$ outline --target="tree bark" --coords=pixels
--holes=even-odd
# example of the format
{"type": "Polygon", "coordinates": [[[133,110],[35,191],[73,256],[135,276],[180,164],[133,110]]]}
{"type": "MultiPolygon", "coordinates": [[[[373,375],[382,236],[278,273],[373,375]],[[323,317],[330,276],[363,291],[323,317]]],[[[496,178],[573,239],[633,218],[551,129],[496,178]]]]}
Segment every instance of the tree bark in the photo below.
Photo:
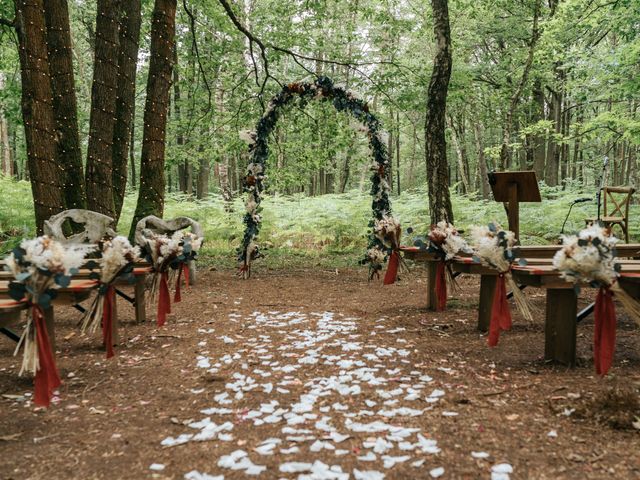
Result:
{"type": "Polygon", "coordinates": [[[433,70],[429,85],[426,109],[425,138],[426,163],[430,216],[433,224],[443,220],[453,224],[454,220],[449,189],[449,175],[445,131],[446,103],[452,64],[451,39],[448,10],[448,0],[431,0],[434,20],[434,32],[436,39],[436,52],[433,64],[433,70]]]}
{"type": "Polygon", "coordinates": [[[118,77],[119,32],[120,20],[120,0],[98,0],[97,5],[94,72],[92,86],[89,137],[86,170],[87,205],[89,209],[115,218],[115,209],[113,185],[113,145],[118,77]]]}
{"type": "Polygon", "coordinates": [[[47,32],[46,34],[53,100],[53,108],[56,126],[57,146],[58,161],[64,173],[64,194],[67,208],[86,208],[87,199],[83,180],[84,176],[78,126],[72,44],[70,28],[69,13],[67,0],[46,0],[44,3],[47,32]]]}
{"type": "Polygon", "coordinates": [[[477,155],[478,168],[482,198],[486,200],[490,198],[490,186],[488,180],[487,164],[484,151],[482,128],[480,122],[472,122],[474,130],[474,138],[477,155]]]}
{"type": "Polygon", "coordinates": [[[136,72],[141,24],[141,0],[128,0],[127,8],[123,9],[119,34],[119,40],[117,90],[115,109],[115,120],[113,136],[112,161],[113,168],[112,173],[113,193],[116,225],[120,217],[126,191],[130,145],[133,127],[135,107],[136,72]]]}
{"type": "Polygon", "coordinates": [[[549,118],[553,120],[554,128],[553,132],[554,134],[548,143],[547,156],[547,164],[545,170],[545,180],[548,186],[558,186],[558,180],[560,161],[560,150],[558,147],[556,138],[561,132],[562,95],[556,90],[551,92],[551,101],[549,107],[549,118]]]}
{"type": "MultiPolygon", "coordinates": [[[[532,136],[533,163],[533,167],[538,179],[545,179],[545,142],[544,135],[537,133],[532,136]]],[[[534,112],[532,120],[536,123],[544,119],[544,103],[545,101],[544,94],[540,80],[536,79],[533,85],[532,91],[534,112]]]]}
{"type": "MultiPolygon", "coordinates": [[[[9,125],[3,111],[0,109],[0,169],[6,176],[13,177],[13,165],[11,148],[9,140],[9,125]]],[[[4,90],[5,82],[4,73],[0,73],[0,91],[4,90]]]]}
{"type": "Polygon", "coordinates": [[[463,129],[457,129],[450,115],[447,115],[447,121],[451,130],[453,144],[456,151],[458,162],[458,170],[462,185],[462,193],[467,194],[471,192],[468,171],[468,161],[466,151],[464,144],[463,129]]]}
{"type": "Polygon", "coordinates": [[[53,215],[65,209],[64,194],[64,173],[57,160],[56,137],[56,129],[52,99],[52,91],[46,41],[46,27],[43,0],[15,0],[16,28],[18,34],[22,87],[21,103],[27,150],[27,161],[33,196],[37,233],[42,234],[44,221],[53,215]]]}
{"type": "Polygon", "coordinates": [[[156,0],[152,16],[150,60],[144,119],[144,127],[140,171],[140,184],[138,200],[130,235],[133,236],[137,222],[145,216],[152,215],[162,217],[164,208],[164,200],[165,178],[164,173],[166,129],[173,64],[173,53],[175,38],[175,21],[177,0],[156,0]]]}

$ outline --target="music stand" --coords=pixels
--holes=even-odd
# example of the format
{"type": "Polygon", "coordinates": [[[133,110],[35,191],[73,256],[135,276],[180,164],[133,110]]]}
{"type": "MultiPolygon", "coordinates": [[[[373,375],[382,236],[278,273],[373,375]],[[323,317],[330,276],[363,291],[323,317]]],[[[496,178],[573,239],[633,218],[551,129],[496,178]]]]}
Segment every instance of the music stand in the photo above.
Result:
{"type": "Polygon", "coordinates": [[[495,201],[502,202],[508,204],[507,209],[509,229],[515,233],[517,239],[519,240],[519,202],[541,202],[541,198],[535,171],[515,171],[513,172],[492,172],[488,174],[489,183],[491,186],[495,201]]]}

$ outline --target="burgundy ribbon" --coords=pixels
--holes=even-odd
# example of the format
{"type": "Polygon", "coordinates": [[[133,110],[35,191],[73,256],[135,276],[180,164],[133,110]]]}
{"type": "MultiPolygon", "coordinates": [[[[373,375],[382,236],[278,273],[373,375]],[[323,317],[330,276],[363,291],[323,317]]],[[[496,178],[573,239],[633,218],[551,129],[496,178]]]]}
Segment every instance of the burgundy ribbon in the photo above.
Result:
{"type": "Polygon", "coordinates": [[[615,306],[613,300],[613,294],[609,288],[603,287],[599,289],[596,299],[594,313],[595,319],[594,342],[594,361],[597,374],[602,376],[606,375],[612,363],[615,349],[616,325],[616,317],[615,306]]]}
{"type": "Polygon", "coordinates": [[[493,300],[490,323],[488,341],[489,346],[493,347],[497,345],[498,343],[501,331],[505,331],[510,329],[512,325],[512,319],[507,298],[505,274],[501,273],[498,277],[493,300]]]}
{"type": "Polygon", "coordinates": [[[400,261],[399,253],[395,250],[393,250],[390,256],[386,273],[383,281],[384,285],[389,285],[395,283],[397,279],[400,261]]]}
{"type": "Polygon", "coordinates": [[[110,285],[107,289],[105,294],[104,301],[102,321],[103,341],[106,347],[106,358],[109,359],[115,355],[113,347],[113,328],[116,298],[115,297],[116,292],[114,286],[110,285]]]}
{"type": "Polygon", "coordinates": [[[35,325],[37,346],[39,359],[39,366],[35,376],[35,384],[34,401],[36,405],[48,407],[54,391],[57,388],[61,385],[61,381],[57,369],[54,355],[52,351],[51,346],[42,308],[37,305],[32,305],[32,318],[35,325]]]}
{"type": "Polygon", "coordinates": [[[166,323],[167,314],[171,313],[170,295],[168,285],[168,272],[162,272],[160,282],[158,296],[157,323],[158,326],[161,327],[166,323]]]}
{"type": "Polygon", "coordinates": [[[178,270],[178,275],[175,288],[174,303],[181,302],[181,279],[184,272],[185,285],[189,288],[189,269],[187,263],[182,263],[178,270]]]}
{"type": "Polygon", "coordinates": [[[446,269],[446,264],[444,261],[440,261],[437,266],[435,284],[435,289],[437,304],[437,310],[442,311],[446,309],[447,301],[446,269]]]}

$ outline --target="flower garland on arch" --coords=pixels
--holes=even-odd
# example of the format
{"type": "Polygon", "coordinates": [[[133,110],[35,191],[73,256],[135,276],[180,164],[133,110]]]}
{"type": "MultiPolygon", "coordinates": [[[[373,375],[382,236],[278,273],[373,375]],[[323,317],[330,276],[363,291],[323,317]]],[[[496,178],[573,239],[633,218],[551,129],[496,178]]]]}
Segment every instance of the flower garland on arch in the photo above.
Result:
{"type": "Polygon", "coordinates": [[[268,140],[279,119],[282,109],[298,97],[301,108],[310,100],[331,101],[337,111],[349,113],[362,124],[362,128],[368,137],[374,161],[372,165],[371,189],[373,217],[369,223],[368,250],[361,264],[369,264],[369,278],[378,277],[385,261],[389,259],[389,270],[385,276],[385,284],[394,282],[402,262],[399,255],[400,224],[393,218],[389,198],[390,187],[387,181],[387,171],[390,165],[380,122],[369,110],[367,103],[340,87],[335,86],[332,80],[326,77],[319,77],[312,83],[292,83],[287,85],[271,100],[265,113],[258,123],[255,132],[242,132],[240,137],[248,143],[252,158],[247,170],[243,187],[247,194],[246,211],[243,220],[245,228],[242,244],[238,250],[238,258],[240,273],[245,279],[250,277],[252,261],[261,256],[256,239],[262,222],[260,205],[266,179],[265,170],[269,153],[268,140]]]}
{"type": "Polygon", "coordinates": [[[594,336],[594,362],[597,374],[605,376],[612,363],[615,349],[616,327],[616,313],[613,298],[617,298],[633,319],[640,324],[640,304],[621,288],[617,282],[622,265],[616,259],[616,246],[618,239],[611,235],[610,231],[598,225],[592,225],[575,235],[563,237],[563,246],[553,258],[553,265],[563,279],[574,284],[577,292],[580,284],[587,284],[598,289],[594,312],[595,321],[594,336]]]}

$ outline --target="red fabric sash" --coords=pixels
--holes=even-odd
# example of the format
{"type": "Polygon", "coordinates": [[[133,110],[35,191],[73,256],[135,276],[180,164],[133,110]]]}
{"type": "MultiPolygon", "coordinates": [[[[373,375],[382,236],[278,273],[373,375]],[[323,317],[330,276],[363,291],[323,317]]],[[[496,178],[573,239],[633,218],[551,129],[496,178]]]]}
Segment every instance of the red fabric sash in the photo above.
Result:
{"type": "Polygon", "coordinates": [[[185,285],[189,288],[189,269],[187,263],[182,263],[178,270],[178,274],[175,289],[174,299],[174,303],[181,302],[181,279],[184,272],[185,285]]]}
{"type": "Polygon", "coordinates": [[[600,288],[596,298],[594,314],[595,318],[594,343],[594,361],[597,374],[602,376],[606,375],[612,363],[615,348],[616,326],[616,317],[615,306],[613,300],[613,294],[609,288],[600,288]]]}
{"type": "Polygon", "coordinates": [[[437,310],[442,311],[446,309],[447,301],[446,269],[446,264],[444,261],[440,261],[437,266],[435,286],[435,290],[437,302],[437,310]]]}
{"type": "Polygon", "coordinates": [[[166,322],[166,318],[169,313],[171,313],[170,297],[168,285],[168,272],[162,272],[160,282],[158,296],[157,321],[157,326],[162,327],[166,322]]]}
{"type": "Polygon", "coordinates": [[[110,285],[105,293],[102,319],[103,341],[106,347],[106,358],[108,359],[114,356],[113,341],[113,325],[115,309],[115,287],[110,285]]]}
{"type": "Polygon", "coordinates": [[[497,345],[499,340],[500,332],[505,331],[510,329],[512,325],[512,320],[507,299],[506,284],[505,274],[500,274],[498,277],[493,300],[490,323],[488,341],[489,346],[493,347],[497,345]]]}
{"type": "Polygon", "coordinates": [[[32,305],[32,317],[36,333],[36,337],[39,361],[39,367],[35,376],[35,384],[34,401],[36,405],[48,407],[54,391],[57,388],[62,384],[58,373],[47,330],[43,312],[41,307],[37,305],[32,305]]]}
{"type": "Polygon", "coordinates": [[[389,285],[395,283],[397,279],[400,261],[399,253],[394,249],[391,254],[389,259],[387,271],[383,280],[384,285],[389,285]]]}

